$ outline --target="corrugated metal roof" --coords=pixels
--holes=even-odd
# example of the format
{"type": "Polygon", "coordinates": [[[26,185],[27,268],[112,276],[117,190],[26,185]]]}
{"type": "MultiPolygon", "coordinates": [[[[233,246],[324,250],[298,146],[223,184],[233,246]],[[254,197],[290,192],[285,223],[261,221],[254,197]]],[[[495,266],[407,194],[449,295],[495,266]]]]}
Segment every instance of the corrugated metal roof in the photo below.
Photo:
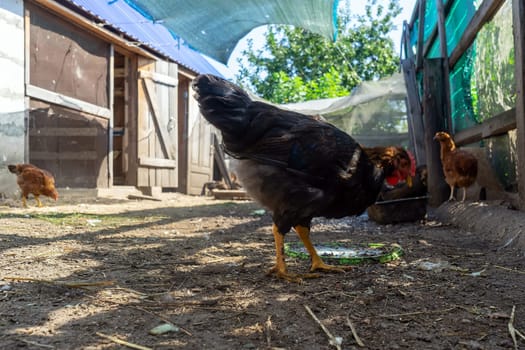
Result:
{"type": "Polygon", "coordinates": [[[161,23],[156,23],[147,19],[124,1],[112,0],[65,0],[96,17],[106,23],[106,27],[111,27],[137,41],[137,42],[146,46],[169,58],[183,66],[197,73],[208,73],[221,76],[223,75],[214,67],[198,52],[183,44],[183,41],[175,38],[161,23]]]}

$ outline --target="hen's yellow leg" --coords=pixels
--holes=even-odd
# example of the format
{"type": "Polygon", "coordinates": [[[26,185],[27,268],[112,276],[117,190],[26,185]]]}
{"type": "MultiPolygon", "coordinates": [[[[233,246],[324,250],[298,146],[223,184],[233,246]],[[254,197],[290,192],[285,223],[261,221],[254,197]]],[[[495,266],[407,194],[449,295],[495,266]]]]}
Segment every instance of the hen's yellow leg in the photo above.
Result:
{"type": "Polygon", "coordinates": [[[294,227],[296,231],[303,243],[305,247],[308,251],[311,257],[311,272],[319,270],[325,271],[342,272],[346,270],[350,270],[352,267],[341,267],[329,265],[323,262],[321,258],[320,258],[311,242],[309,237],[310,229],[306,227],[298,225],[294,227]]]}
{"type": "Polygon", "coordinates": [[[455,186],[451,185],[450,186],[450,196],[448,200],[449,201],[455,200],[454,199],[454,192],[455,186]]]}
{"type": "Polygon", "coordinates": [[[43,205],[39,198],[39,195],[35,195],[35,199],[37,203],[38,208],[39,207],[43,207],[43,205]]]}
{"type": "Polygon", "coordinates": [[[27,200],[25,196],[22,196],[22,204],[24,208],[25,208],[29,207],[27,205],[27,200]]]}
{"type": "Polygon", "coordinates": [[[268,274],[272,274],[275,273],[278,278],[284,279],[290,282],[294,282],[298,283],[302,282],[302,278],[314,278],[320,276],[316,274],[300,274],[288,273],[285,261],[284,246],[284,234],[280,233],[276,225],[274,223],[272,229],[274,237],[276,250],[276,264],[273,268],[268,271],[268,274]]]}

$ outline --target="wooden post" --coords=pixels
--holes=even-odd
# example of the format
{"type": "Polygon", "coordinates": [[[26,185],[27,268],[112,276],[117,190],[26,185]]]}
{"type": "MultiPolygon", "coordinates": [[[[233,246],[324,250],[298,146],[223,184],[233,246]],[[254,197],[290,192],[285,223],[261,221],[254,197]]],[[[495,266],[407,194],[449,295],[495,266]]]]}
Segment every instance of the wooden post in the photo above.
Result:
{"type": "Polygon", "coordinates": [[[525,46],[525,3],[521,0],[512,0],[513,21],[515,56],[515,69],[516,91],[516,115],[517,137],[517,176],[518,182],[519,204],[521,210],[525,210],[525,99],[524,95],[525,91],[525,68],[524,64],[525,46]]]}
{"type": "Polygon", "coordinates": [[[449,72],[449,62],[447,44],[445,21],[446,19],[445,9],[443,4],[443,0],[436,0],[436,2],[438,13],[438,33],[440,48],[440,54],[443,59],[443,69],[442,71],[445,79],[443,81],[444,94],[444,98],[443,102],[445,106],[443,117],[447,121],[446,127],[442,129],[452,134],[454,133],[452,122],[451,111],[450,89],[449,72]]]}
{"type": "Polygon", "coordinates": [[[416,76],[416,68],[412,57],[401,61],[407,92],[407,111],[409,124],[410,138],[414,148],[414,155],[418,165],[426,164],[427,161],[425,149],[424,134],[424,129],[422,111],[419,93],[418,90],[416,76]]]}
{"type": "Polygon", "coordinates": [[[419,20],[418,31],[418,36],[416,56],[416,72],[420,70],[422,67],[424,55],[423,48],[424,50],[424,28],[425,20],[426,0],[420,0],[418,6],[418,16],[419,20]]]}
{"type": "Polygon", "coordinates": [[[107,178],[107,187],[109,188],[113,187],[113,180],[114,174],[113,165],[114,159],[113,161],[114,151],[113,149],[114,145],[114,134],[113,136],[114,128],[114,93],[115,75],[114,71],[115,57],[115,53],[114,46],[112,43],[110,46],[109,60],[108,95],[108,100],[109,104],[110,114],[108,125],[108,136],[107,165],[108,169],[107,178]]]}
{"type": "Polygon", "coordinates": [[[445,76],[443,73],[444,61],[441,57],[436,59],[425,59],[423,64],[424,74],[424,91],[423,106],[425,122],[425,144],[428,174],[428,191],[430,195],[429,204],[431,206],[436,207],[448,199],[449,192],[449,188],[444,179],[440,157],[440,147],[438,142],[432,139],[436,132],[444,130],[445,126],[445,120],[443,117],[446,108],[445,103],[446,98],[445,93],[445,76]]]}

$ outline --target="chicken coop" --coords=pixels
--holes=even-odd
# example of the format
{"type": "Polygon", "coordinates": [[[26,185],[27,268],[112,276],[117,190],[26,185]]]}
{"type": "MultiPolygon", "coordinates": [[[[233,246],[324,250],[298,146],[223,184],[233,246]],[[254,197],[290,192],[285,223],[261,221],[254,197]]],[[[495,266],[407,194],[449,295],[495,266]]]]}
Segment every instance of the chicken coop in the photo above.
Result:
{"type": "Polygon", "coordinates": [[[436,131],[445,131],[453,135],[456,145],[477,155],[479,172],[476,183],[469,191],[469,199],[506,199],[521,209],[525,208],[525,137],[524,73],[525,25],[524,19],[525,3],[519,0],[486,0],[482,1],[464,0],[418,0],[410,20],[404,23],[402,42],[402,68],[407,88],[410,141],[417,150],[418,163],[427,163],[429,172],[430,204],[436,206],[447,199],[448,188],[443,179],[438,143],[432,139],[436,131]]]}
{"type": "Polygon", "coordinates": [[[6,62],[0,70],[9,78],[0,83],[1,115],[0,132],[3,136],[3,156],[0,174],[2,184],[0,192],[8,196],[16,191],[15,180],[7,171],[7,164],[29,162],[54,173],[58,188],[87,189],[101,191],[119,188],[139,189],[147,195],[167,189],[198,195],[204,182],[210,181],[213,175],[212,128],[201,118],[191,91],[190,82],[199,73],[221,74],[200,54],[181,43],[162,25],[144,21],[144,17],[124,1],[115,2],[74,0],[54,1],[21,1],[9,0],[0,4],[2,32],[10,33],[2,50],[0,59],[6,62]]]}

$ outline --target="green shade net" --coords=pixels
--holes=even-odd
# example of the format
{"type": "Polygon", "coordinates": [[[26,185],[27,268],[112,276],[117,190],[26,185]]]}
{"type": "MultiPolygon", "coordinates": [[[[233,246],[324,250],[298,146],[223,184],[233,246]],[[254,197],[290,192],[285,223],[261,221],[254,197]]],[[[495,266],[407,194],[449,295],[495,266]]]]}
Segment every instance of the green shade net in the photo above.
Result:
{"type": "Polygon", "coordinates": [[[223,63],[227,62],[237,43],[254,28],[270,24],[285,24],[300,27],[334,40],[336,33],[336,26],[337,0],[195,0],[191,1],[183,0],[125,0],[131,5],[141,12],[145,17],[155,21],[160,22],[176,35],[183,39],[193,48],[223,63]]]}

